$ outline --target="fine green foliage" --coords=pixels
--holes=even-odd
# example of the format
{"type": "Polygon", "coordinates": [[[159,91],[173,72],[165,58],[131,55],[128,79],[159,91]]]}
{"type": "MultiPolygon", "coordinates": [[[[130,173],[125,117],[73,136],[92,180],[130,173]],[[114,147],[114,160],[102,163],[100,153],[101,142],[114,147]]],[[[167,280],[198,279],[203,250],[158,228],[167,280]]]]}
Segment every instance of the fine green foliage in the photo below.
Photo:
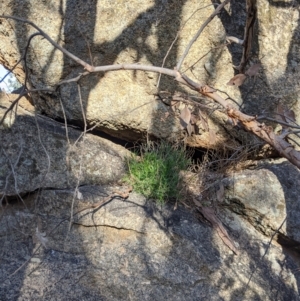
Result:
{"type": "Polygon", "coordinates": [[[165,141],[158,144],[151,143],[141,146],[140,151],[140,157],[133,157],[127,160],[129,173],[125,180],[132,185],[134,190],[149,198],[152,198],[163,204],[166,200],[173,199],[179,199],[180,197],[179,178],[180,180],[179,172],[188,168],[191,163],[191,161],[183,147],[173,146],[165,141]]]}

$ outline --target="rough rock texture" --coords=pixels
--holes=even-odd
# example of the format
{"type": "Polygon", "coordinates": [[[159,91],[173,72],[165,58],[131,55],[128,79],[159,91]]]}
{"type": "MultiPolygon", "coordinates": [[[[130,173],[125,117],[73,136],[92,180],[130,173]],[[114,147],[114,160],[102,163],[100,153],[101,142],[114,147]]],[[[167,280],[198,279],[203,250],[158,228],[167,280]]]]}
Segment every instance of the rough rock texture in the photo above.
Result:
{"type": "MultiPolygon", "coordinates": [[[[240,255],[236,256],[226,247],[209,225],[199,222],[192,213],[181,207],[174,211],[170,205],[162,209],[158,208],[138,194],[132,193],[127,200],[113,199],[96,211],[86,210],[75,216],[73,228],[68,232],[70,211],[73,199],[73,190],[44,190],[38,198],[34,195],[26,201],[27,209],[16,206],[7,206],[1,221],[0,233],[1,249],[0,296],[2,300],[61,300],[67,297],[71,300],[237,300],[300,300],[298,293],[299,277],[296,266],[288,255],[284,255],[279,245],[271,245],[267,255],[262,257],[270,240],[257,232],[247,221],[234,224],[229,212],[227,216],[231,220],[228,230],[239,245],[240,255]],[[36,250],[41,241],[44,246],[36,250]],[[24,266],[15,272],[25,262],[24,266]]],[[[74,202],[74,213],[88,204],[97,202],[114,191],[124,190],[125,187],[85,187],[79,188],[83,198],[74,202]]]]}
{"type": "MultiPolygon", "coordinates": [[[[212,226],[199,215],[180,206],[175,211],[171,203],[161,208],[136,193],[131,193],[126,200],[116,196],[109,198],[113,192],[126,191],[127,187],[115,186],[125,172],[124,159],[129,153],[118,145],[88,133],[80,138],[82,132],[74,128],[65,128],[64,124],[41,115],[34,115],[36,111],[63,121],[62,109],[57,94],[41,92],[34,96],[35,109],[23,98],[17,111],[8,115],[0,129],[0,300],[7,300],[256,300],[299,300],[300,272],[299,197],[300,171],[284,160],[261,162],[256,169],[227,174],[212,183],[214,177],[205,180],[206,174],[201,174],[195,190],[190,190],[192,204],[212,207],[216,219],[223,225],[240,254],[234,255],[221,239],[217,228],[212,226]],[[210,182],[210,189],[201,190],[204,181],[210,182]],[[223,184],[224,194],[217,193],[223,184]]],[[[160,65],[179,29],[184,26],[165,63],[166,67],[173,68],[188,42],[213,9],[210,1],[201,2],[194,0],[119,1],[119,6],[110,1],[65,1],[9,0],[0,2],[0,12],[30,19],[38,24],[56,41],[78,56],[96,65],[130,62],[160,65]]],[[[278,102],[293,106],[299,122],[298,94],[299,84],[299,10],[296,2],[264,0],[258,2],[257,38],[251,63],[261,61],[263,68],[256,79],[248,79],[240,89],[225,85],[234,74],[232,63],[238,65],[242,51],[238,45],[224,46],[226,34],[243,38],[246,4],[242,1],[235,1],[210,23],[192,49],[183,66],[183,70],[202,58],[188,75],[228,93],[248,113],[258,114],[274,110],[278,102]]],[[[184,104],[176,109],[176,119],[170,107],[154,97],[157,75],[146,72],[123,71],[89,76],[80,81],[83,111],[80,104],[77,87],[74,83],[61,87],[61,99],[68,121],[82,125],[83,112],[89,125],[119,137],[134,140],[148,133],[158,137],[182,136],[177,116],[184,104]]],[[[35,37],[28,51],[29,80],[34,89],[54,87],[60,80],[76,76],[83,70],[40,37],[35,37]]],[[[23,24],[4,20],[0,25],[0,62],[10,69],[16,63],[26,44],[26,40],[35,30],[23,24]]],[[[216,136],[210,134],[202,123],[196,135],[185,139],[190,145],[207,147],[226,146],[236,147],[237,143],[223,129],[226,119],[223,114],[214,112],[208,121],[216,136]]],[[[161,90],[187,92],[186,88],[163,76],[160,85],[161,90]]],[[[0,119],[12,101],[6,96],[0,95],[0,119]]],[[[248,134],[232,133],[244,145],[248,134]]],[[[20,80],[24,79],[24,70],[20,67],[14,71],[20,80]]],[[[201,108],[201,113],[210,113],[207,109],[201,108]]]]}
{"type": "MultiPolygon", "coordinates": [[[[201,2],[201,8],[197,0],[165,1],[132,0],[118,6],[108,1],[83,1],[79,3],[72,1],[20,1],[12,0],[0,3],[0,10],[6,14],[29,19],[41,27],[55,40],[77,56],[95,65],[130,63],[152,64],[160,67],[171,44],[180,30],[180,34],[165,61],[165,67],[173,68],[193,35],[213,11],[210,1],[201,2]]],[[[245,15],[245,1],[234,1],[217,17],[209,24],[192,48],[183,65],[182,71],[193,65],[193,74],[187,70],[188,75],[225,92],[240,105],[246,113],[271,115],[279,103],[294,109],[298,124],[300,120],[298,101],[299,79],[298,65],[299,61],[299,10],[296,2],[258,1],[258,17],[256,32],[250,64],[261,62],[262,68],[258,77],[249,79],[239,89],[225,85],[235,74],[231,64],[238,65],[241,57],[242,47],[237,45],[225,45],[226,34],[242,38],[244,33],[245,15]]],[[[138,71],[121,71],[88,76],[80,81],[84,111],[89,125],[94,125],[112,135],[130,140],[136,140],[148,134],[164,138],[172,136],[182,139],[182,131],[179,124],[178,115],[174,116],[173,111],[154,96],[158,75],[153,73],[138,71]]],[[[35,37],[28,52],[29,79],[34,88],[54,87],[60,80],[77,76],[83,69],[54,48],[46,41],[39,37],[35,37]]],[[[211,114],[208,119],[211,134],[204,128],[200,126],[196,129],[196,134],[185,139],[190,145],[210,148],[223,146],[231,148],[239,146],[233,137],[237,137],[239,141],[251,138],[243,133],[234,133],[228,134],[225,114],[211,114]]],[[[21,23],[4,20],[0,28],[1,38],[0,62],[11,69],[24,51],[26,40],[35,30],[21,23]]],[[[83,122],[77,87],[74,83],[65,85],[61,89],[62,99],[69,121],[83,122]]],[[[39,111],[55,117],[63,115],[60,103],[55,95],[40,92],[41,97],[35,96],[35,102],[39,111]]],[[[186,88],[174,83],[173,79],[163,76],[160,82],[160,90],[187,92],[186,88]]],[[[22,82],[24,78],[24,72],[19,66],[14,72],[22,82]]],[[[202,114],[209,113],[202,108],[202,114]]]]}
{"type": "Polygon", "coordinates": [[[283,159],[260,164],[259,170],[252,171],[245,171],[238,173],[222,181],[226,188],[225,199],[223,206],[227,208],[247,220],[253,227],[266,236],[271,237],[293,253],[300,254],[299,216],[298,215],[300,208],[300,202],[299,189],[300,173],[298,169],[285,160],[283,159]]]}
{"type": "MultiPolygon", "coordinates": [[[[66,130],[63,124],[42,116],[36,116],[19,106],[16,117],[15,112],[10,112],[6,118],[0,130],[0,139],[1,143],[0,152],[0,195],[16,195],[19,193],[31,192],[41,187],[63,188],[74,187],[79,180],[81,185],[99,183],[105,184],[118,181],[124,175],[126,164],[124,158],[131,154],[126,149],[105,139],[86,133],[82,138],[82,132],[68,127],[68,140],[66,137],[66,130]]],[[[0,94],[0,120],[10,104],[11,104],[6,95],[0,94]]],[[[28,102],[23,99],[20,104],[25,104],[28,110],[28,102]]]]}
{"type": "MultiPolygon", "coordinates": [[[[81,133],[74,129],[68,129],[69,144],[64,125],[44,117],[31,114],[28,102],[22,100],[17,115],[8,115],[0,131],[1,145],[1,163],[0,252],[0,300],[63,300],[67,297],[71,300],[245,300],[300,300],[298,292],[300,276],[299,270],[299,171],[286,161],[267,162],[257,170],[248,170],[230,175],[221,180],[225,188],[224,201],[218,202],[203,198],[201,203],[206,206],[210,201],[216,210],[217,217],[223,224],[239,252],[236,256],[222,241],[215,228],[200,220],[191,211],[180,207],[176,211],[171,204],[161,208],[137,194],[131,193],[126,201],[119,197],[127,188],[114,185],[99,186],[99,184],[115,182],[124,174],[124,158],[129,153],[121,147],[98,137],[88,134],[74,146],[81,133]],[[271,242],[269,241],[286,216],[286,222],[271,242]],[[46,151],[50,158],[50,167],[48,168],[46,151]],[[82,159],[81,175],[78,181],[81,157],[82,159]],[[70,229],[71,215],[73,223],[70,229]]],[[[1,98],[0,109],[4,112],[10,103],[5,96],[1,98]]]]}
{"type": "MultiPolygon", "coordinates": [[[[151,1],[145,0],[119,1],[117,5],[109,1],[53,1],[49,2],[33,0],[27,1],[11,1],[0,4],[0,10],[12,15],[29,19],[34,22],[68,50],[83,59],[96,65],[102,65],[126,63],[136,63],[161,66],[169,48],[180,30],[179,36],[168,55],[164,65],[172,69],[201,24],[207,19],[214,9],[210,1],[182,0],[151,1]]],[[[90,75],[80,81],[84,111],[88,123],[112,135],[130,140],[135,140],[148,134],[165,138],[173,137],[182,139],[182,130],[179,123],[179,119],[168,106],[155,96],[158,74],[140,71],[121,71],[90,75]]],[[[233,55],[241,55],[242,48],[233,51],[225,46],[227,27],[235,27],[235,35],[242,38],[245,19],[245,7],[238,2],[234,2],[233,6],[212,21],[203,32],[200,38],[193,46],[181,69],[185,70],[193,65],[193,72],[185,72],[190,76],[229,93],[237,102],[242,103],[241,91],[225,85],[234,74],[232,66],[233,55]],[[239,11],[229,23],[223,24],[223,16],[227,21],[230,10],[239,11]]],[[[28,52],[29,79],[34,88],[52,87],[62,80],[72,78],[82,72],[82,68],[54,48],[51,44],[39,37],[35,37],[28,52]]],[[[207,119],[211,135],[206,127],[198,126],[196,134],[186,140],[190,145],[211,148],[220,146],[232,148],[240,145],[224,128],[228,127],[225,114],[216,114],[214,110],[201,107],[201,114],[207,119]]],[[[6,67],[11,68],[24,50],[28,36],[35,32],[33,28],[17,22],[4,20],[0,28],[1,35],[0,60],[6,67]]],[[[69,121],[82,122],[82,113],[76,83],[61,86],[62,101],[69,121]]],[[[40,92],[41,97],[35,96],[35,102],[38,110],[50,116],[62,117],[62,110],[58,98],[54,95],[40,92]]],[[[186,88],[175,83],[173,78],[162,76],[159,88],[164,91],[190,93],[186,88]]],[[[18,69],[16,73],[19,79],[24,79],[24,73],[18,69]]],[[[234,133],[240,140],[246,134],[234,133]]]]}
{"type": "Polygon", "coordinates": [[[220,175],[200,173],[196,176],[189,172],[184,172],[182,176],[185,187],[191,198],[195,200],[197,206],[197,201],[201,201],[203,206],[213,207],[220,216],[225,216],[230,212],[231,216],[236,216],[231,220],[227,218],[225,223],[235,228],[241,221],[246,222],[263,235],[272,239],[293,252],[300,254],[299,220],[298,215],[300,211],[299,185],[300,177],[300,171],[285,159],[270,160],[263,160],[254,163],[255,169],[248,169],[237,172],[229,172],[228,175],[222,174],[220,175]],[[206,182],[209,177],[211,177],[210,183],[206,182]],[[200,191],[204,191],[203,195],[200,191]]]}

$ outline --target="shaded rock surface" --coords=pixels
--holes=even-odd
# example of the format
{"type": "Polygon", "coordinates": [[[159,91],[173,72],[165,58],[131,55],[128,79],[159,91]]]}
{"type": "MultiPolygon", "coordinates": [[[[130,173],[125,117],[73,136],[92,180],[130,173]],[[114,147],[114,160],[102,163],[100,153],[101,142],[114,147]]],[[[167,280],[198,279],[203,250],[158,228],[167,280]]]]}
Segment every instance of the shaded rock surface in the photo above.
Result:
{"type": "MultiPolygon", "coordinates": [[[[62,102],[68,122],[83,125],[83,113],[89,125],[118,137],[133,141],[147,135],[184,139],[192,146],[234,148],[255,141],[247,134],[227,127],[225,114],[217,111],[202,99],[195,99],[206,106],[194,111],[206,120],[197,124],[197,132],[189,138],[181,129],[178,116],[186,103],[179,103],[175,110],[170,106],[172,97],[160,98],[155,95],[158,75],[147,72],[120,71],[122,72],[91,75],[80,80],[82,103],[81,107],[77,85],[73,83],[61,87],[60,94],[41,92],[33,95],[35,108],[22,98],[18,110],[7,115],[0,132],[0,300],[263,300],[299,300],[300,273],[299,190],[300,179],[299,170],[284,160],[266,160],[257,164],[255,169],[221,175],[203,194],[203,175],[199,175],[189,197],[212,209],[216,219],[223,225],[239,253],[235,255],[224,243],[217,230],[197,213],[179,206],[175,211],[172,204],[161,207],[133,192],[125,199],[121,197],[128,189],[116,184],[125,173],[125,159],[130,153],[122,147],[104,139],[57,122],[48,117],[63,120],[62,102]],[[216,196],[221,186],[225,189],[222,197],[216,196]]],[[[119,1],[119,5],[108,1],[10,1],[0,2],[1,12],[29,19],[41,27],[56,41],[81,58],[96,65],[131,63],[160,65],[180,28],[180,33],[164,64],[172,69],[191,38],[214,9],[209,1],[203,1],[199,10],[199,0],[172,1],[119,1]]],[[[243,86],[236,88],[225,85],[234,75],[232,64],[239,65],[242,49],[236,45],[225,45],[226,34],[243,38],[245,18],[245,2],[234,1],[205,29],[184,63],[183,71],[202,58],[188,75],[228,93],[248,113],[273,112],[279,102],[293,108],[299,123],[299,10],[296,2],[277,2],[264,0],[258,2],[257,32],[250,64],[260,62],[262,66],[258,78],[248,78],[243,86]]],[[[40,37],[35,37],[28,51],[29,82],[33,88],[53,88],[59,81],[77,76],[83,70],[40,37]]],[[[35,31],[23,24],[4,20],[0,25],[0,61],[10,70],[23,53],[27,38],[35,31]]],[[[172,95],[176,90],[185,101],[186,88],[175,84],[173,80],[163,76],[159,87],[172,95]]],[[[13,100],[0,95],[0,119],[13,100]]],[[[20,65],[13,71],[21,81],[26,77],[20,65]]],[[[192,182],[186,181],[187,190],[192,182]]]]}
{"type": "Polygon", "coordinates": [[[22,206],[6,207],[1,220],[0,234],[1,246],[0,298],[4,300],[61,300],[67,297],[72,300],[298,300],[299,275],[296,271],[297,267],[288,256],[284,255],[279,245],[271,245],[266,256],[264,256],[269,240],[258,232],[246,221],[239,223],[239,227],[227,226],[239,246],[240,255],[236,256],[225,246],[208,224],[203,224],[190,212],[180,206],[175,212],[172,207],[167,205],[163,208],[159,208],[136,193],[131,193],[127,200],[115,198],[93,212],[90,208],[76,215],[77,210],[102,199],[115,191],[124,191],[127,187],[97,186],[86,186],[80,188],[82,200],[76,199],[74,205],[74,224],[69,232],[70,209],[73,201],[73,190],[44,190],[39,196],[33,195],[26,200],[26,209],[22,206]],[[27,259],[28,261],[22,268],[16,271],[27,259]],[[37,250],[37,245],[42,242],[43,246],[37,250]]]}
{"type": "MultiPolygon", "coordinates": [[[[224,226],[239,252],[236,256],[224,243],[219,231],[194,212],[180,206],[175,210],[171,204],[161,207],[133,192],[125,199],[121,197],[129,190],[115,184],[125,173],[124,160],[130,153],[119,145],[87,133],[78,140],[83,133],[73,128],[67,128],[67,137],[65,125],[35,114],[34,109],[22,98],[17,111],[7,115],[0,131],[1,144],[0,167],[1,183],[0,232],[0,300],[118,300],[299,300],[300,261],[299,256],[299,171],[285,160],[261,161],[255,170],[246,170],[224,176],[211,185],[211,194],[201,199],[201,205],[214,208],[216,217],[224,226]],[[216,198],[216,192],[221,183],[225,187],[223,201],[216,198]]],[[[1,117],[11,103],[6,96],[0,98],[1,117]]],[[[190,190],[191,198],[199,198],[202,184],[200,180],[196,186],[200,191],[190,190]]]]}
{"type": "Polygon", "coordinates": [[[283,246],[292,252],[296,252],[298,257],[300,253],[299,219],[300,201],[299,188],[300,174],[299,170],[284,159],[278,160],[270,160],[260,163],[257,170],[250,170],[237,173],[222,181],[226,188],[225,193],[223,207],[227,208],[241,218],[246,219],[253,227],[266,236],[271,237],[283,246]]]}
{"type": "MultiPolygon", "coordinates": [[[[126,164],[124,158],[131,154],[126,149],[103,138],[87,133],[83,135],[81,131],[68,127],[66,132],[65,125],[44,116],[36,116],[28,112],[30,104],[24,98],[17,110],[8,114],[0,131],[1,146],[0,151],[0,196],[22,194],[46,187],[59,189],[74,187],[80,179],[81,184],[107,183],[116,182],[124,176],[126,164]],[[26,110],[21,107],[24,103],[26,110]]],[[[0,96],[0,120],[11,103],[4,94],[0,96]]]]}
{"type": "MultiPolygon", "coordinates": [[[[117,5],[109,1],[83,1],[79,3],[72,1],[52,1],[48,3],[36,0],[25,1],[9,0],[0,3],[0,10],[7,15],[14,15],[33,21],[65,48],[86,61],[94,65],[103,65],[127,63],[137,63],[161,66],[171,44],[174,43],[164,63],[166,67],[173,68],[191,39],[214,9],[211,1],[181,0],[169,0],[165,1],[145,0],[119,1],[117,5]],[[179,37],[174,41],[179,30],[179,37]]],[[[227,99],[228,95],[247,113],[260,115],[262,111],[269,116],[280,103],[294,109],[296,116],[296,122],[300,122],[299,103],[299,12],[298,1],[257,1],[258,17],[249,65],[260,62],[262,67],[257,78],[248,78],[245,84],[239,88],[225,85],[236,74],[232,65],[239,65],[243,49],[237,44],[226,45],[226,35],[243,38],[245,21],[246,1],[233,1],[208,25],[192,48],[184,63],[182,69],[191,77],[227,93],[222,95],[227,99]]],[[[88,123],[112,135],[131,140],[136,140],[148,134],[163,138],[172,136],[182,139],[178,116],[175,116],[170,108],[154,97],[158,78],[157,74],[139,71],[121,71],[102,74],[90,75],[80,81],[83,105],[88,123]]],[[[34,38],[28,52],[29,81],[32,87],[37,88],[53,87],[61,80],[78,76],[82,68],[58,51],[50,44],[39,36],[34,38]]],[[[237,137],[239,141],[245,141],[245,136],[253,142],[246,134],[229,131],[225,115],[212,113],[201,107],[201,114],[208,118],[209,128],[215,135],[210,135],[206,129],[199,126],[193,136],[186,139],[191,145],[211,148],[219,146],[238,147],[239,143],[232,137],[237,137]]],[[[0,62],[9,69],[13,67],[26,47],[27,39],[35,30],[28,26],[18,22],[3,20],[0,27],[0,62]]],[[[82,122],[82,112],[79,100],[78,88],[75,83],[63,85],[60,92],[68,120],[82,122]]],[[[50,116],[62,117],[62,109],[57,95],[40,92],[40,97],[35,96],[35,102],[38,110],[50,116]]],[[[175,84],[173,79],[162,76],[159,87],[162,91],[190,93],[186,88],[175,84]]],[[[25,76],[23,67],[19,65],[14,71],[22,83],[25,76]]]]}

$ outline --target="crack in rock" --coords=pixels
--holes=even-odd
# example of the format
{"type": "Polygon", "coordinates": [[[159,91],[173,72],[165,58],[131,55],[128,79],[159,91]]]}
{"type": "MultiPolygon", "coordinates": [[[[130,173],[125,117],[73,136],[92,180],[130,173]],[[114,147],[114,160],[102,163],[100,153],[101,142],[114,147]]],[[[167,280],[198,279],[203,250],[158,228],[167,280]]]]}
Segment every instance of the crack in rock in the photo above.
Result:
{"type": "Polygon", "coordinates": [[[72,223],[79,226],[88,227],[86,228],[93,227],[101,227],[112,228],[118,230],[131,231],[139,234],[143,234],[147,235],[149,233],[141,231],[140,231],[133,229],[120,227],[112,226],[113,225],[98,224],[88,225],[76,222],[72,223]]]}

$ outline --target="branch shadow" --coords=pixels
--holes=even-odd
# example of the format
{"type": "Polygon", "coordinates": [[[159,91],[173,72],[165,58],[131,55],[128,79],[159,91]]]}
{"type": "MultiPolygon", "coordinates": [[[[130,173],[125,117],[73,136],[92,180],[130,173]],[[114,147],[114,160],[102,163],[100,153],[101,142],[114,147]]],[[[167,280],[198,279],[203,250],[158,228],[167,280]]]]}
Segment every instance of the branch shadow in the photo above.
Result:
{"type": "MultiPolygon", "coordinates": [[[[68,40],[64,41],[69,45],[67,49],[88,61],[90,56],[88,52],[85,39],[90,42],[91,52],[97,53],[93,60],[97,65],[115,63],[121,51],[130,48],[134,49],[138,55],[134,58],[137,62],[144,57],[155,65],[159,65],[174,37],[170,35],[167,40],[165,34],[175,33],[179,30],[180,19],[170,22],[160,21],[166,24],[162,31],[158,30],[158,48],[161,52],[155,53],[145,42],[151,31],[151,26],[155,26],[153,17],[161,13],[161,21],[168,17],[170,10],[176,4],[182,7],[185,1],[161,1],[156,0],[154,5],[145,12],[141,13],[125,30],[112,41],[100,43],[94,43],[95,24],[97,15],[93,12],[97,11],[97,1],[89,1],[78,3],[68,0],[66,6],[64,32],[68,40]],[[72,39],[68,33],[72,32],[78,30],[78,36],[85,36],[84,40],[72,39]],[[85,16],[82,18],[76,15],[77,10],[85,16]],[[131,35],[133,40],[126,40],[125,35],[131,35]],[[145,24],[143,20],[148,20],[145,24]],[[80,10],[77,9],[80,4],[80,10]]],[[[130,200],[130,204],[145,211],[148,218],[154,221],[161,230],[167,234],[171,244],[170,252],[166,255],[165,266],[172,264],[171,257],[179,256],[176,252],[176,245],[178,236],[183,235],[181,225],[183,221],[192,219],[184,210],[173,211],[169,207],[163,214],[157,209],[150,208],[130,200]],[[175,233],[170,236],[170,231],[175,233]]],[[[210,252],[217,258],[214,263],[214,271],[220,266],[220,252],[212,243],[212,233],[210,228],[199,226],[194,220],[189,224],[193,226],[188,233],[183,233],[187,236],[185,250],[187,254],[197,255],[188,267],[196,266],[205,252],[210,252]],[[199,227],[203,227],[209,251],[205,251],[198,242],[201,238],[198,231],[199,227]]],[[[139,241],[142,258],[138,259],[143,269],[148,272],[147,277],[156,284],[156,291],[162,290],[155,278],[159,270],[163,270],[162,266],[150,262],[153,258],[142,250],[150,245],[142,236],[139,241]]],[[[53,259],[59,259],[60,264],[66,263],[76,270],[76,266],[71,260],[78,261],[82,265],[87,264],[94,265],[83,253],[76,253],[73,259],[68,259],[63,251],[55,250],[54,248],[45,253],[45,261],[53,259]]],[[[95,266],[91,273],[86,276],[83,282],[90,288],[97,284],[103,271],[95,266]]],[[[192,277],[185,283],[182,279],[193,274],[187,267],[181,266],[183,272],[180,276],[182,285],[194,283],[196,288],[200,289],[202,285],[196,277],[192,277]]],[[[63,74],[64,79],[79,73],[80,69],[73,67],[68,70],[66,58],[63,74]]],[[[116,298],[124,294],[129,297],[131,292],[125,287],[119,287],[112,285],[116,298]]],[[[70,98],[79,103],[77,88],[75,84],[70,84],[70,98]]],[[[88,79],[92,88],[102,79],[103,75],[92,75],[88,79]]],[[[176,61],[178,50],[176,43],[165,66],[170,67],[167,62],[176,61]]],[[[101,258],[102,243],[101,232],[95,241],[99,258],[101,258]]],[[[161,88],[171,90],[172,81],[164,77],[161,84],[161,88]]],[[[101,288],[86,296],[90,298],[103,298],[101,288]]],[[[23,285],[20,277],[14,288],[17,296],[23,285]]],[[[72,286],[75,290],[76,282],[80,280],[80,273],[76,272],[72,286]]],[[[171,275],[161,275],[170,281],[175,281],[177,276],[171,275]]],[[[60,290],[64,282],[53,283],[53,288],[60,290]]],[[[84,90],[82,96],[84,100],[88,99],[90,91],[84,90]]],[[[27,37],[24,28],[19,25],[18,32],[27,37]]],[[[15,6],[15,15],[20,15],[17,0],[15,6]]],[[[28,11],[22,12],[22,17],[27,17],[30,8],[28,1],[28,11]]],[[[147,224],[146,220],[141,230],[147,231],[147,224]]],[[[175,266],[170,269],[175,273],[180,269],[175,266]]],[[[77,116],[67,116],[71,120],[76,120],[77,116]]],[[[255,263],[258,254],[250,258],[255,263]]],[[[84,111],[86,111],[88,103],[84,101],[84,111]]],[[[23,46],[20,39],[18,39],[20,50],[23,46]]],[[[78,116],[82,115],[81,110],[78,106],[78,116]]],[[[34,246],[28,245],[28,251],[32,250],[34,246]]],[[[120,255],[118,260],[126,265],[120,255]]],[[[240,4],[235,1],[237,12],[240,4]]],[[[239,52],[233,47],[232,53],[239,52]]],[[[82,249],[87,242],[82,241],[82,249]]],[[[176,292],[176,287],[172,287],[172,292],[176,292]]],[[[109,269],[109,263],[106,263],[105,268],[109,269]]],[[[122,206],[114,209],[121,211],[122,206]]],[[[232,264],[232,258],[226,264],[232,264]]],[[[189,300],[183,294],[182,299],[189,300]]],[[[171,285],[166,285],[166,292],[171,285]]],[[[67,100],[63,100],[67,108],[67,100]]],[[[49,59],[50,65],[53,55],[49,59]]],[[[226,277],[226,270],[222,275],[226,277]]],[[[88,294],[89,289],[83,291],[88,294]]],[[[133,249],[132,255],[137,251],[133,249]]],[[[236,300],[234,295],[231,300],[236,300]]],[[[129,276],[125,274],[124,279],[129,276]]],[[[110,278],[112,284],[114,279],[110,278]]],[[[268,268],[267,272],[272,272],[268,268]]],[[[224,19],[229,18],[225,15],[224,19]]],[[[178,15],[178,6],[176,10],[178,15]]]]}
{"type": "MultiPolygon", "coordinates": [[[[285,73],[274,82],[270,83],[263,69],[261,70],[260,75],[255,81],[249,82],[239,87],[241,95],[241,107],[244,112],[251,115],[260,115],[262,112],[272,114],[274,113],[279,102],[284,105],[295,108],[296,112],[297,94],[299,89],[297,84],[299,71],[297,67],[300,61],[299,53],[300,27],[299,18],[290,42],[285,73]],[[282,95],[281,87],[289,91],[289,95],[282,95]]],[[[294,262],[299,266],[299,244],[300,238],[295,236],[295,230],[300,228],[296,221],[296,217],[299,212],[297,189],[295,186],[295,179],[299,179],[299,170],[288,162],[265,167],[274,173],[281,184],[285,195],[286,217],[286,231],[290,241],[280,236],[278,241],[282,246],[284,254],[288,257],[293,258],[294,262]]],[[[238,1],[231,1],[231,14],[223,10],[219,17],[222,22],[227,34],[241,38],[244,34],[244,25],[246,18],[246,9],[245,4],[238,1]],[[234,16],[243,16],[238,18],[234,16]]],[[[285,8],[299,10],[299,1],[288,1],[290,2],[268,0],[269,4],[277,8],[285,8]]],[[[234,65],[239,65],[240,60],[242,53],[242,48],[236,44],[227,46],[232,56],[232,61],[234,65]]],[[[261,63],[260,52],[260,45],[257,34],[252,47],[252,59],[257,63],[261,63]]],[[[297,280],[298,290],[300,287],[298,273],[298,269],[294,269],[294,275],[297,280]]],[[[260,25],[257,20],[256,31],[260,31],[260,25]]],[[[255,256],[252,258],[255,263],[255,256]]],[[[256,258],[260,258],[259,253],[256,258]]]]}

